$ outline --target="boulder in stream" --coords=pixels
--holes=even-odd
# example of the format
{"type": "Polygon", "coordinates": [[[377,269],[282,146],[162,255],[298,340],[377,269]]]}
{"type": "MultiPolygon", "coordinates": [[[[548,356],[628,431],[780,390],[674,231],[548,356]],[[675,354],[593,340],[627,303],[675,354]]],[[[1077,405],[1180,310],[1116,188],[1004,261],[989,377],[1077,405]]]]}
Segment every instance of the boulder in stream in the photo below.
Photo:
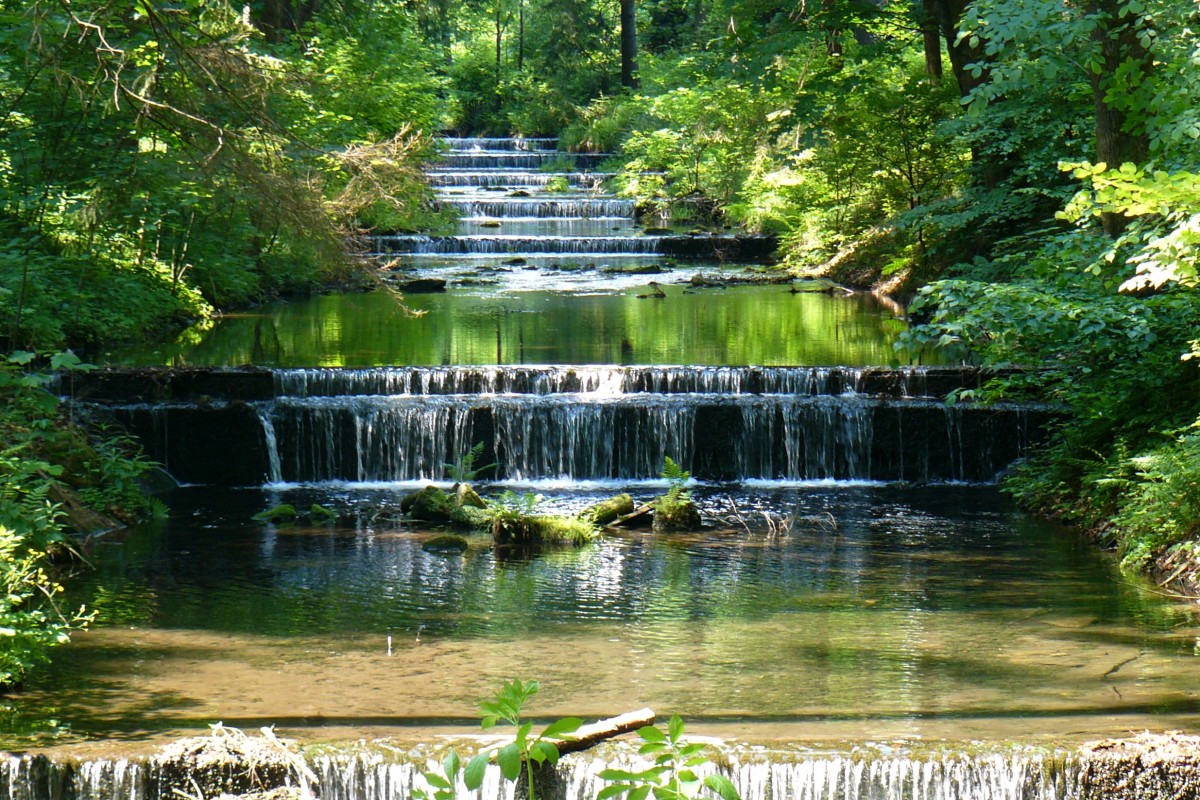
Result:
{"type": "Polygon", "coordinates": [[[447,283],[446,279],[426,278],[415,279],[401,284],[397,288],[402,292],[411,294],[432,293],[445,292],[447,283]]]}
{"type": "Polygon", "coordinates": [[[450,499],[443,490],[435,486],[430,485],[403,498],[400,504],[401,511],[407,514],[414,519],[428,521],[446,521],[450,519],[452,507],[450,499]]]}

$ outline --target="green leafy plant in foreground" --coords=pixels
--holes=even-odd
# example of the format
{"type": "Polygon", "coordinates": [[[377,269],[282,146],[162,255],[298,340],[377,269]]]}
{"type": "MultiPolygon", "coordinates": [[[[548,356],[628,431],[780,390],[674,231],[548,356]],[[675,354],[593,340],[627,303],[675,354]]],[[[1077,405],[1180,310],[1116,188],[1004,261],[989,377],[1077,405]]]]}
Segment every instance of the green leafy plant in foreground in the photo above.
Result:
{"type": "MultiPolygon", "coordinates": [[[[517,781],[525,771],[529,800],[536,800],[534,776],[537,767],[557,764],[560,755],[558,743],[570,740],[582,724],[581,718],[569,717],[555,721],[534,737],[533,723],[521,721],[524,704],[541,688],[536,680],[525,683],[516,679],[502,687],[492,699],[481,704],[483,729],[488,729],[503,721],[518,728],[514,741],[500,747],[488,748],[476,755],[464,766],[454,750],[443,758],[438,769],[422,773],[430,789],[415,788],[412,793],[413,800],[455,800],[459,777],[467,790],[476,791],[482,784],[487,765],[495,759],[505,780],[517,781]]],[[[611,784],[599,791],[595,800],[608,800],[626,795],[629,800],[645,800],[652,794],[655,800],[694,800],[707,792],[720,800],[741,800],[736,788],[724,775],[712,773],[701,778],[695,770],[711,763],[707,744],[684,741],[684,721],[677,715],[673,715],[665,731],[655,726],[646,726],[636,731],[642,742],[638,753],[653,758],[653,766],[641,771],[606,769],[599,776],[611,784]]]]}
{"type": "Polygon", "coordinates": [[[665,732],[655,726],[646,726],[637,731],[643,742],[639,750],[640,755],[653,757],[654,766],[642,771],[606,769],[599,776],[612,784],[598,792],[596,800],[607,800],[625,795],[630,800],[644,800],[652,794],[656,800],[691,800],[707,790],[722,800],[739,800],[737,789],[729,779],[722,775],[714,773],[701,778],[695,770],[711,762],[705,751],[708,746],[703,743],[683,741],[684,723],[678,715],[673,715],[665,732]]]}
{"type": "Polygon", "coordinates": [[[457,778],[461,770],[465,787],[473,791],[481,787],[487,765],[494,759],[506,780],[517,781],[525,769],[529,800],[536,800],[534,773],[536,768],[546,764],[553,766],[560,759],[557,742],[570,739],[572,733],[582,725],[582,720],[574,717],[563,718],[549,725],[537,735],[533,736],[533,723],[522,721],[523,706],[540,688],[537,681],[523,682],[516,679],[504,685],[493,698],[480,704],[483,714],[481,725],[485,730],[505,721],[517,728],[514,741],[499,748],[489,748],[476,755],[463,770],[459,757],[453,751],[442,760],[440,773],[432,770],[423,774],[433,792],[417,789],[413,791],[414,800],[453,800],[457,778]]]}

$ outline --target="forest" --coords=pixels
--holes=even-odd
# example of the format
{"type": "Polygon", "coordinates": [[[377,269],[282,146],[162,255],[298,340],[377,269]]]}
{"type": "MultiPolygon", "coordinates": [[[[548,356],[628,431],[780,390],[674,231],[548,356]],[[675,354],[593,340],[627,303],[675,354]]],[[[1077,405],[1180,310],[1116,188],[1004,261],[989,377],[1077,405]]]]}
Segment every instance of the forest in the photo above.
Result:
{"type": "Polygon", "coordinates": [[[1200,570],[1200,8],[1175,0],[258,0],[0,0],[0,351],[11,353],[0,376],[3,475],[0,479],[0,528],[9,600],[0,609],[0,634],[37,629],[27,646],[0,658],[0,684],[17,681],[35,651],[86,621],[36,604],[59,591],[43,555],[61,546],[53,484],[84,486],[117,519],[147,512],[129,490],[142,467],[122,461],[124,443],[83,445],[38,392],[37,366],[85,368],[114,346],[170,340],[186,328],[271,299],[378,284],[360,243],[367,232],[437,232],[455,224],[424,180],[440,135],[555,136],[564,152],[609,154],[613,190],[645,212],[776,237],[778,270],[887,294],[906,304],[910,325],[897,347],[971,364],[1023,368],[958,401],[1045,401],[1062,410],[1047,443],[1003,480],[1024,508],[1080,526],[1119,554],[1126,569],[1195,581],[1200,570]]]}

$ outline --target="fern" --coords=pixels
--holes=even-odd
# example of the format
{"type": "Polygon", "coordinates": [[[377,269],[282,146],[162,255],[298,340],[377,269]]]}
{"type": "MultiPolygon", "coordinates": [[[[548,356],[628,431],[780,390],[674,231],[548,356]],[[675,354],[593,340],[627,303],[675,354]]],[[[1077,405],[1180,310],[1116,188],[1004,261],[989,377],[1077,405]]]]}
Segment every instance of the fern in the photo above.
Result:
{"type": "Polygon", "coordinates": [[[664,466],[660,475],[673,485],[681,485],[687,482],[690,478],[690,472],[684,469],[676,462],[668,456],[664,458],[664,466]]]}
{"type": "Polygon", "coordinates": [[[667,493],[660,499],[665,505],[671,506],[690,501],[691,497],[685,486],[691,476],[689,471],[685,470],[668,455],[664,460],[664,466],[659,475],[667,480],[669,485],[667,493]]]}
{"type": "Polygon", "coordinates": [[[459,456],[454,463],[443,463],[448,478],[457,483],[464,483],[473,481],[483,471],[493,468],[498,465],[494,463],[476,467],[476,463],[483,455],[485,447],[485,441],[479,441],[466,453],[459,456]]]}

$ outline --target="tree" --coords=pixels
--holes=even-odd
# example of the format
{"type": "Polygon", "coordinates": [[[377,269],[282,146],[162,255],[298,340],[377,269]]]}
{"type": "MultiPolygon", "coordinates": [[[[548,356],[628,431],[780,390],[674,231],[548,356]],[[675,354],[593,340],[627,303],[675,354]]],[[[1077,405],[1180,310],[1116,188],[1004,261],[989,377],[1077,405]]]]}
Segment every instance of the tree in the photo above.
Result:
{"type": "Polygon", "coordinates": [[[638,68],[637,59],[637,33],[635,0],[620,0],[621,83],[625,88],[636,89],[639,83],[637,72],[638,68]]]}

